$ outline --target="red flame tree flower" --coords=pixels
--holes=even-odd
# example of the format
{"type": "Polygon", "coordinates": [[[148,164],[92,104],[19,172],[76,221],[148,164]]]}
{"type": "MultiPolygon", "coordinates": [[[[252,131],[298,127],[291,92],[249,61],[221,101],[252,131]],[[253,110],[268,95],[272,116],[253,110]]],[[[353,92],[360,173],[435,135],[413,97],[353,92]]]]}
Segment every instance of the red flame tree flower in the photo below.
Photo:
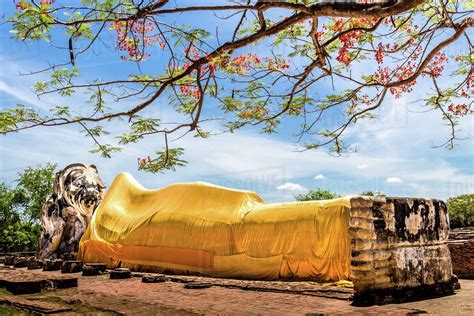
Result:
{"type": "Polygon", "coordinates": [[[349,126],[359,120],[372,118],[382,104],[391,103],[389,98],[401,98],[416,93],[423,98],[427,107],[440,113],[452,129],[445,146],[452,147],[457,138],[455,126],[463,117],[472,114],[473,79],[472,42],[468,30],[473,27],[472,6],[466,1],[417,0],[338,2],[298,1],[252,1],[248,3],[196,4],[186,6],[167,0],[154,1],[112,0],[108,1],[84,0],[76,7],[66,6],[65,1],[13,1],[17,12],[7,19],[16,37],[23,40],[60,40],[69,53],[71,67],[53,67],[46,70],[52,78],[38,82],[34,87],[39,95],[57,93],[66,97],[82,91],[88,93],[92,106],[88,114],[82,107],[79,116],[67,105],[54,106],[51,115],[44,115],[23,106],[8,108],[1,111],[0,133],[8,133],[39,126],[79,124],[95,144],[94,150],[109,158],[120,146],[102,143],[106,122],[115,121],[128,125],[128,132],[119,135],[119,144],[124,145],[158,134],[163,135],[163,149],[156,152],[154,157],[138,158],[138,168],[155,173],[182,165],[183,148],[171,148],[167,139],[173,135],[181,136],[190,133],[197,137],[211,136],[205,122],[219,118],[222,122],[221,131],[235,131],[247,125],[261,126],[264,133],[276,132],[281,122],[290,117],[301,121],[301,129],[294,131],[296,141],[306,150],[326,146],[338,153],[346,149],[341,138],[349,126]],[[95,80],[88,83],[80,82],[79,68],[87,62],[81,57],[99,44],[109,48],[110,58],[139,65],[137,73],[107,81],[95,80]],[[144,109],[153,109],[169,103],[181,116],[183,121],[164,124],[159,117],[145,113],[144,109]],[[322,129],[318,123],[341,112],[341,124],[322,129]],[[123,99],[134,100],[134,105],[125,110],[118,104],[123,99]],[[194,26],[204,19],[208,22],[206,28],[194,26]],[[219,31],[224,27],[233,29],[225,34],[219,31]],[[57,34],[63,30],[66,40],[57,34]],[[456,50],[447,50],[455,43],[456,50]]]}

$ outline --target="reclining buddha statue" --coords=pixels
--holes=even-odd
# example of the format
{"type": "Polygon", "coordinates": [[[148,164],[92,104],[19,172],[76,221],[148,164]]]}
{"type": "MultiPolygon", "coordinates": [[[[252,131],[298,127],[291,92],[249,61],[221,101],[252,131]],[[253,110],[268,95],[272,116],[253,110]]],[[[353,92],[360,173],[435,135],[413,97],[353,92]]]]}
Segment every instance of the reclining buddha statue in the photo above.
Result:
{"type": "Polygon", "coordinates": [[[92,217],[91,221],[80,242],[78,258],[85,262],[105,262],[109,268],[126,267],[139,271],[196,274],[219,277],[230,277],[260,279],[315,279],[323,281],[348,279],[350,275],[351,245],[348,231],[350,207],[349,197],[325,201],[296,202],[273,204],[265,204],[256,193],[225,188],[202,182],[175,184],[156,190],[145,190],[130,174],[121,173],[116,178],[92,217]]]}
{"type": "Polygon", "coordinates": [[[458,280],[453,274],[450,253],[446,242],[449,234],[449,222],[447,208],[443,201],[433,199],[375,196],[351,196],[330,200],[266,204],[256,193],[225,188],[201,182],[174,184],[158,190],[146,190],[128,174],[122,172],[116,178],[93,215],[79,243],[78,259],[86,263],[105,263],[110,268],[125,267],[136,271],[149,272],[203,275],[207,276],[248,279],[285,280],[308,279],[321,282],[330,281],[351,280],[354,290],[354,300],[363,304],[394,302],[406,300],[408,291],[413,298],[435,295],[453,294],[458,280]]]}

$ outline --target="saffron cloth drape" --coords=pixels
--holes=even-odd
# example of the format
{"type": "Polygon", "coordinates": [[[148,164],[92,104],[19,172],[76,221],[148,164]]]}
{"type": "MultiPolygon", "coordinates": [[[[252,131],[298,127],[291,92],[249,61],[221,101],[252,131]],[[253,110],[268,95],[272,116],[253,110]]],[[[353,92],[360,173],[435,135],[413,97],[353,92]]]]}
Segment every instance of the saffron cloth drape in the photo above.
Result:
{"type": "Polygon", "coordinates": [[[157,190],[146,190],[130,174],[121,173],[116,178],[94,215],[80,243],[79,259],[85,262],[106,262],[109,268],[126,267],[142,271],[158,272],[195,273],[219,277],[231,277],[257,279],[311,279],[323,281],[350,279],[350,241],[348,231],[350,207],[349,198],[341,198],[332,200],[267,204],[254,192],[230,189],[201,182],[176,184],[157,190]]]}

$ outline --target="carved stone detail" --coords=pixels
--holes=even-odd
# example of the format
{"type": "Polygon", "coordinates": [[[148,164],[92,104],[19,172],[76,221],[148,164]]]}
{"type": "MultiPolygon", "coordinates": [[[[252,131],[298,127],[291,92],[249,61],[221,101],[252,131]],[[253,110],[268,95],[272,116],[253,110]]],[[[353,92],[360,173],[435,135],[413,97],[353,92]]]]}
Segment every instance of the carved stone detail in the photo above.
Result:
{"type": "Polygon", "coordinates": [[[449,222],[446,205],[442,201],[427,199],[354,197],[351,201],[351,217],[349,230],[351,237],[351,268],[356,302],[371,304],[405,300],[422,296],[427,294],[436,295],[448,294],[454,292],[454,284],[449,250],[446,243],[449,231],[449,222]],[[406,296],[403,292],[412,294],[406,296]]]}

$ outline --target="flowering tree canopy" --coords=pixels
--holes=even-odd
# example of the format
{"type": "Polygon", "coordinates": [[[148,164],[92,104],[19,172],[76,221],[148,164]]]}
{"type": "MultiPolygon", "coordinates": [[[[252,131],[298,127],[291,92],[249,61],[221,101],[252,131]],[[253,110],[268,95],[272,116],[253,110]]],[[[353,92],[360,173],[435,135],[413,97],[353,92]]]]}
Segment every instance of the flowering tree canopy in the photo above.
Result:
{"type": "Polygon", "coordinates": [[[118,144],[125,145],[158,134],[163,136],[164,149],[149,157],[139,159],[139,168],[156,173],[184,164],[182,148],[171,148],[168,140],[190,133],[197,137],[210,137],[213,133],[206,125],[209,120],[220,120],[223,130],[233,132],[243,127],[257,125],[266,133],[274,133],[285,119],[298,119],[301,123],[299,130],[295,131],[295,140],[305,150],[328,146],[330,151],[339,153],[345,149],[342,139],[344,131],[359,119],[372,117],[390,94],[396,98],[413,91],[421,80],[428,83],[419,94],[427,106],[438,111],[450,127],[451,132],[444,146],[452,147],[456,138],[456,125],[460,117],[470,114],[474,89],[473,55],[469,29],[474,26],[472,2],[465,0],[405,0],[334,2],[303,0],[273,1],[219,1],[219,5],[204,5],[205,1],[194,2],[190,5],[180,5],[179,1],[157,0],[80,0],[75,1],[47,0],[15,0],[16,13],[8,18],[13,36],[24,41],[53,41],[62,33],[65,62],[43,70],[51,79],[37,82],[34,88],[38,95],[57,94],[67,97],[79,93],[88,93],[90,109],[82,108],[80,114],[63,105],[54,105],[48,115],[22,105],[0,111],[0,133],[7,133],[43,126],[79,124],[96,145],[94,151],[108,157],[121,148],[117,145],[101,143],[105,123],[116,120],[128,125],[127,131],[118,135],[118,144]],[[111,56],[126,63],[137,63],[139,71],[123,78],[85,82],[80,75],[81,57],[99,45],[107,47],[111,56]],[[183,120],[172,124],[162,122],[159,117],[144,114],[144,109],[162,107],[165,103],[179,113],[183,120]],[[199,17],[215,14],[223,24],[206,28],[189,25],[199,17]],[[345,118],[336,126],[327,127],[324,120],[336,112],[345,118]],[[451,56],[444,51],[450,44],[462,41],[465,49],[451,56]],[[125,110],[117,106],[126,99],[134,104],[125,110]],[[181,25],[174,20],[178,16],[187,20],[188,24],[181,25]],[[224,35],[218,33],[218,27],[232,29],[224,35]],[[332,87],[328,93],[315,92],[322,87],[332,87]],[[255,52],[256,43],[266,48],[255,52]]]}

